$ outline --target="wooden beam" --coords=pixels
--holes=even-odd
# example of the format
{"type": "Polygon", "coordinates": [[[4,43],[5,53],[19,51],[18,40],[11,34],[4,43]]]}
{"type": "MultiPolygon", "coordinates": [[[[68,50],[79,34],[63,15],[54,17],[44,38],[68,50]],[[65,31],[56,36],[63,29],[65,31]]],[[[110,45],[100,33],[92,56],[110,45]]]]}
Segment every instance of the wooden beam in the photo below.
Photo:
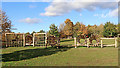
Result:
{"type": "Polygon", "coordinates": [[[33,33],[37,35],[38,34],[47,34],[45,33],[33,33]]]}
{"type": "Polygon", "coordinates": [[[5,35],[6,46],[7,48],[7,41],[6,32],[5,35]]]}
{"type": "Polygon", "coordinates": [[[116,39],[114,38],[100,38],[103,39],[116,39]]]}
{"type": "Polygon", "coordinates": [[[7,34],[25,34],[23,33],[4,33],[7,34]]]}
{"type": "Polygon", "coordinates": [[[35,45],[35,34],[33,34],[33,48],[35,45]]]}
{"type": "Polygon", "coordinates": [[[103,48],[102,39],[101,40],[101,48],[103,48]]]}
{"type": "Polygon", "coordinates": [[[117,38],[115,38],[115,48],[117,48],[117,38]]]}
{"type": "Polygon", "coordinates": [[[77,48],[77,44],[76,37],[74,37],[74,42],[75,48],[77,48]]]}
{"type": "Polygon", "coordinates": [[[89,48],[89,37],[87,40],[87,48],[89,48]]]}
{"type": "Polygon", "coordinates": [[[23,45],[24,47],[26,43],[25,42],[25,34],[23,34],[23,45]]]}

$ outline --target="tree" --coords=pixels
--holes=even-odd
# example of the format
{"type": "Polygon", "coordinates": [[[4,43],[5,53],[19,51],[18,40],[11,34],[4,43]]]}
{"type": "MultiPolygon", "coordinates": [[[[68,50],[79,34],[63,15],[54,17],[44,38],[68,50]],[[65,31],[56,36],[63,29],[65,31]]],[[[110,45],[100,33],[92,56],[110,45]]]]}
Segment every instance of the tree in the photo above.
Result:
{"type": "Polygon", "coordinates": [[[65,23],[61,23],[63,24],[60,24],[59,28],[60,38],[66,38],[66,36],[64,32],[65,23]]]}
{"type": "Polygon", "coordinates": [[[106,25],[105,23],[104,28],[103,35],[107,37],[110,36],[116,36],[117,34],[117,29],[116,28],[117,26],[110,22],[106,22],[106,25]]]}
{"type": "Polygon", "coordinates": [[[26,35],[30,35],[30,33],[28,32],[26,33],[24,34],[26,35]]]}
{"type": "Polygon", "coordinates": [[[118,34],[120,34],[120,24],[119,22],[117,26],[118,34]]]}
{"type": "Polygon", "coordinates": [[[58,37],[59,37],[60,34],[59,34],[57,26],[54,25],[56,24],[51,24],[49,28],[50,28],[49,32],[50,34],[55,36],[58,37]]]}
{"type": "Polygon", "coordinates": [[[97,31],[97,34],[101,36],[103,36],[104,25],[103,24],[99,24],[101,25],[97,26],[97,30],[96,28],[97,31]]]}
{"type": "MultiPolygon", "coordinates": [[[[30,34],[32,35],[37,32],[34,31],[30,34]]],[[[28,32],[28,34],[29,34],[29,33],[28,32]]]]}
{"type": "Polygon", "coordinates": [[[59,32],[63,32],[65,25],[65,23],[61,23],[63,24],[60,24],[59,28],[59,32]]]}
{"type": "Polygon", "coordinates": [[[66,19],[64,29],[63,30],[66,36],[67,34],[68,38],[69,36],[73,36],[73,26],[74,26],[72,21],[70,19],[66,19]]]}
{"type": "Polygon", "coordinates": [[[78,21],[74,26],[73,31],[74,33],[74,37],[78,36],[78,34],[82,34],[82,32],[80,30],[81,25],[78,21]]]}
{"type": "Polygon", "coordinates": [[[5,33],[10,33],[11,31],[11,22],[12,24],[11,20],[9,20],[7,15],[6,14],[6,13],[1,10],[0,11],[0,17],[1,15],[0,19],[1,25],[0,23],[1,28],[0,26],[0,32],[2,32],[2,36],[0,37],[2,37],[2,41],[5,41],[5,33]]]}
{"type": "Polygon", "coordinates": [[[0,25],[2,28],[2,33],[4,33],[9,32],[7,33],[11,32],[11,20],[8,19],[8,17],[5,12],[4,12],[0,10],[0,16],[2,16],[2,18],[0,18],[0,19],[2,23],[1,25],[0,23],[0,25]]]}
{"type": "Polygon", "coordinates": [[[43,30],[41,30],[37,33],[45,33],[45,31],[43,30]]]}
{"type": "Polygon", "coordinates": [[[92,34],[96,35],[103,36],[103,32],[104,26],[103,24],[98,25],[100,26],[95,25],[91,26],[92,25],[88,25],[88,35],[91,36],[92,34]]]}
{"type": "Polygon", "coordinates": [[[77,22],[74,26],[74,36],[83,35],[87,35],[88,31],[87,33],[87,27],[83,24],[79,22],[77,22]]]}

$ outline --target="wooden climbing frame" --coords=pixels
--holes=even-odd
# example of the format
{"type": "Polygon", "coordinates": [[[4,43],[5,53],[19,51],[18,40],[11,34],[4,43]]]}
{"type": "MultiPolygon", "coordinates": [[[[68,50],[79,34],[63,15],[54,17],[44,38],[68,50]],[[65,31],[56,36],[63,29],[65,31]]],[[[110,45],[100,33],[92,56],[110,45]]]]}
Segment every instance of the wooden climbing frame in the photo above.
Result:
{"type": "Polygon", "coordinates": [[[47,39],[47,46],[51,45],[52,47],[56,45],[59,46],[60,44],[60,38],[58,38],[54,36],[48,36],[47,39]]]}
{"type": "Polygon", "coordinates": [[[19,45],[25,46],[25,34],[23,33],[5,33],[5,35],[6,47],[11,46],[21,46],[19,45]],[[13,35],[14,36],[9,36],[9,35],[13,35]],[[12,39],[13,38],[15,39],[12,39]],[[14,45],[14,43],[15,43],[15,44],[14,45]],[[21,43],[23,44],[20,44],[21,43]]]}
{"type": "Polygon", "coordinates": [[[33,36],[33,47],[36,45],[40,45],[45,46],[46,45],[46,41],[47,37],[46,38],[46,33],[34,33],[33,36]]]}

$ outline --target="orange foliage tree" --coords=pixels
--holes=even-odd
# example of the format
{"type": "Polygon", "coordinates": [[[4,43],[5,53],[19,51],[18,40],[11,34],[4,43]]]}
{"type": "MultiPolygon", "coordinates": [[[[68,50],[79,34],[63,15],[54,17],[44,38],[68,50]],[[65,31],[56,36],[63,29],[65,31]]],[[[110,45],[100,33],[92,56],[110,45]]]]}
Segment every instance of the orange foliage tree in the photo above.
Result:
{"type": "Polygon", "coordinates": [[[66,21],[64,21],[65,23],[64,29],[63,30],[65,35],[69,36],[68,37],[73,35],[73,28],[74,24],[73,23],[70,19],[66,19],[66,21]]]}
{"type": "Polygon", "coordinates": [[[86,27],[83,23],[77,22],[74,26],[74,36],[83,35],[87,35],[88,33],[88,27],[86,27]]]}
{"type": "Polygon", "coordinates": [[[0,17],[1,15],[0,19],[1,23],[0,22],[1,29],[0,29],[2,33],[2,37],[1,35],[2,38],[2,41],[5,41],[5,33],[10,33],[11,31],[11,20],[8,19],[8,17],[5,12],[4,12],[0,10],[0,17]]]}

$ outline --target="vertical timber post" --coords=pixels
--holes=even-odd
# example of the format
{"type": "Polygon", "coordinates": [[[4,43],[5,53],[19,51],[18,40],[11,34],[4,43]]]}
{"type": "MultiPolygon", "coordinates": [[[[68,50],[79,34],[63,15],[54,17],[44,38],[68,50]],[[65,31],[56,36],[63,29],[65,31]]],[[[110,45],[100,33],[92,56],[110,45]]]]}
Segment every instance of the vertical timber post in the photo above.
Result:
{"type": "Polygon", "coordinates": [[[47,48],[47,35],[45,33],[45,48],[47,48]]]}
{"type": "Polygon", "coordinates": [[[115,48],[117,48],[117,38],[115,38],[115,48]]]}
{"type": "Polygon", "coordinates": [[[6,46],[7,48],[7,44],[8,40],[7,42],[7,36],[5,32],[5,36],[6,46]]]}
{"type": "Polygon", "coordinates": [[[101,48],[103,48],[102,39],[101,40],[101,48]]]}
{"type": "Polygon", "coordinates": [[[23,45],[24,47],[26,43],[25,42],[25,34],[23,34],[23,45]]]}
{"type": "Polygon", "coordinates": [[[76,36],[75,38],[74,36],[74,43],[76,49],[77,47],[76,36]]]}
{"type": "Polygon", "coordinates": [[[59,48],[58,36],[57,39],[57,48],[59,48]]]}
{"type": "Polygon", "coordinates": [[[35,34],[33,34],[33,48],[35,45],[35,34]]]}
{"type": "Polygon", "coordinates": [[[87,48],[89,48],[89,37],[87,40],[87,48]]]}

